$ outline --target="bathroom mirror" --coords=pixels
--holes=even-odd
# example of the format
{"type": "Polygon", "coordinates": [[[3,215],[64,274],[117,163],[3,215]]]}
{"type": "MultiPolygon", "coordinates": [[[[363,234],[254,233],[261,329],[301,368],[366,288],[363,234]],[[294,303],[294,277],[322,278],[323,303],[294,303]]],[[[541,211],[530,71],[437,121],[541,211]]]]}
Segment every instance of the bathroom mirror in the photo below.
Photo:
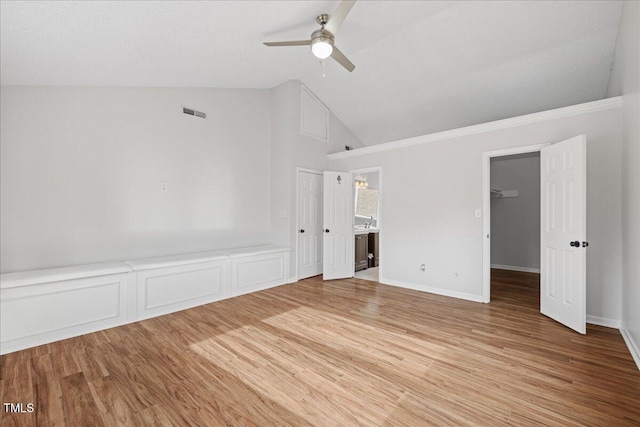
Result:
{"type": "Polygon", "coordinates": [[[378,216],[378,190],[369,189],[363,188],[356,188],[356,192],[355,211],[356,217],[362,217],[369,218],[373,217],[374,220],[376,220],[378,216]]]}

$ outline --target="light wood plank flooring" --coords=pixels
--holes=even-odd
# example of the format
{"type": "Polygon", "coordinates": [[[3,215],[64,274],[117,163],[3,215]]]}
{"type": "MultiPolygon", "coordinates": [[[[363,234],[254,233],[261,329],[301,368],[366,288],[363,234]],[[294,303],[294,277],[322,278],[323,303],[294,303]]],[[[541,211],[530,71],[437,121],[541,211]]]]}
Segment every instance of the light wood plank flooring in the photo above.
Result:
{"type": "Polygon", "coordinates": [[[468,302],[356,279],[325,282],[317,278],[19,352],[0,357],[0,401],[36,404],[34,414],[2,414],[1,425],[84,426],[118,425],[281,426],[462,426],[467,425],[640,426],[640,375],[618,331],[590,325],[584,337],[539,314],[536,300],[535,275],[494,271],[491,305],[468,302]]]}

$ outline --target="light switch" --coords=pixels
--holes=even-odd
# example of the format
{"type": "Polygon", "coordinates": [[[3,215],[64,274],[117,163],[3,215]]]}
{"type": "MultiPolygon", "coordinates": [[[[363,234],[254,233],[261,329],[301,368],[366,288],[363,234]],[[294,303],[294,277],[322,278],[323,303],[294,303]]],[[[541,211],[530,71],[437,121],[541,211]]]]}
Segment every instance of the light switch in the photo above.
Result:
{"type": "Polygon", "coordinates": [[[476,209],[475,212],[475,218],[480,218],[482,217],[482,213],[481,209],[476,209]]]}
{"type": "Polygon", "coordinates": [[[281,210],[278,212],[278,216],[281,218],[285,218],[286,216],[286,212],[285,210],[281,210]]]}

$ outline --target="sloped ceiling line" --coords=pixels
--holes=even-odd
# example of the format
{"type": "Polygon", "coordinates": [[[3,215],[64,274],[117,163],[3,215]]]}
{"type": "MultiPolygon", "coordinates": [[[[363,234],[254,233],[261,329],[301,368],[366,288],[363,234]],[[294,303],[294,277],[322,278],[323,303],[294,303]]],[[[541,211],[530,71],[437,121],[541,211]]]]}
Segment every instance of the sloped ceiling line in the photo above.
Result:
{"type": "Polygon", "coordinates": [[[622,1],[565,1],[543,2],[519,1],[434,2],[414,1],[357,1],[337,36],[340,48],[357,66],[352,74],[331,61],[326,62],[326,75],[307,47],[269,49],[261,44],[268,39],[305,39],[316,26],[315,15],[334,11],[339,1],[324,1],[106,2],[1,1],[0,6],[0,75],[2,85],[255,88],[272,88],[295,78],[310,88],[355,135],[370,145],[603,99],[609,80],[622,7],[622,1]]]}

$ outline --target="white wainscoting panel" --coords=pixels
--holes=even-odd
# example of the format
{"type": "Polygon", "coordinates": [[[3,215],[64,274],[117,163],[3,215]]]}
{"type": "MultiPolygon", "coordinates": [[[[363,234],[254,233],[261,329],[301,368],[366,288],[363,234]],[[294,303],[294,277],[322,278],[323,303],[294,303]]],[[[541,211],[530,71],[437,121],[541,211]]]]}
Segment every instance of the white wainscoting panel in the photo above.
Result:
{"type": "Polygon", "coordinates": [[[127,273],[69,280],[3,289],[0,298],[0,330],[1,344],[0,353],[2,354],[104,329],[126,323],[127,273]]]}
{"type": "Polygon", "coordinates": [[[0,355],[124,324],[181,310],[286,283],[286,273],[289,269],[290,248],[270,245],[245,248],[127,261],[4,274],[0,275],[0,355]]]}
{"type": "Polygon", "coordinates": [[[289,256],[288,252],[273,253],[236,257],[231,259],[231,288],[232,296],[240,295],[265,289],[287,283],[286,273],[288,270],[289,256]]]}
{"type": "Polygon", "coordinates": [[[230,293],[225,279],[227,266],[225,260],[217,260],[204,263],[183,265],[172,267],[151,269],[137,272],[137,319],[143,319],[173,312],[219,300],[228,297],[230,293]]]}

